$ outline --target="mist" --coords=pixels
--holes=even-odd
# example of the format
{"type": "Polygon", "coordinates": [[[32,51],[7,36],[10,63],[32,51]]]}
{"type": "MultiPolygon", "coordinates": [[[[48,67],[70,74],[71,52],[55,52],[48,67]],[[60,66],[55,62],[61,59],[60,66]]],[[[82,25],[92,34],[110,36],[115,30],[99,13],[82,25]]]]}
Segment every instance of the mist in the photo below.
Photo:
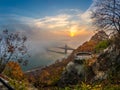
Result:
{"type": "MultiPolygon", "coordinates": [[[[35,67],[48,65],[53,63],[57,60],[59,59],[60,60],[65,57],[67,56],[63,54],[52,53],[54,52],[48,52],[47,49],[51,49],[51,48],[56,51],[64,52],[64,50],[61,50],[54,47],[64,47],[65,45],[66,44],[71,47],[75,49],[79,46],[85,41],[89,40],[89,38],[94,34],[90,25],[91,21],[89,18],[89,11],[84,12],[80,12],[82,11],[71,9],[73,10],[67,10],[61,12],[60,14],[52,16],[46,16],[42,18],[34,18],[16,15],[6,15],[0,16],[4,18],[0,18],[0,22],[6,22],[1,24],[0,25],[1,29],[0,31],[7,29],[11,32],[21,32],[21,34],[26,35],[28,39],[26,44],[28,48],[28,52],[30,53],[31,57],[29,58],[29,62],[28,66],[22,68],[25,70],[28,70],[35,67]],[[71,36],[71,33],[75,34],[73,35],[75,36],[71,36]],[[72,13],[67,13],[70,12],[71,12],[72,11],[72,13]]],[[[72,51],[69,53],[70,54],[72,51]]]]}

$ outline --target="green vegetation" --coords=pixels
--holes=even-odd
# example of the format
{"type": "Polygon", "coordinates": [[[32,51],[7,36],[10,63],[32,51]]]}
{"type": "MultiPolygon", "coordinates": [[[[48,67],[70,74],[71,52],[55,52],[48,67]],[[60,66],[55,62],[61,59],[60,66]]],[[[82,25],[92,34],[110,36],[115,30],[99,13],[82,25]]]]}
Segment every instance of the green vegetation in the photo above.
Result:
{"type": "Polygon", "coordinates": [[[120,85],[111,85],[113,84],[104,85],[104,83],[102,84],[103,83],[99,84],[94,84],[96,85],[92,84],[87,84],[82,82],[82,84],[79,84],[71,86],[67,86],[63,88],[56,87],[52,87],[40,88],[40,90],[120,90],[120,85]]]}
{"type": "Polygon", "coordinates": [[[3,73],[8,79],[10,86],[11,86],[16,90],[30,90],[28,89],[29,85],[28,87],[29,84],[26,78],[25,77],[23,72],[19,64],[19,63],[13,61],[9,61],[6,66],[6,67],[3,72],[3,73]]]}
{"type": "Polygon", "coordinates": [[[109,46],[109,40],[105,40],[100,42],[95,46],[95,52],[98,53],[99,53],[105,49],[109,46]]]}
{"type": "Polygon", "coordinates": [[[27,88],[28,84],[24,81],[17,81],[13,79],[11,79],[10,78],[9,83],[15,90],[29,90],[27,88]]]}

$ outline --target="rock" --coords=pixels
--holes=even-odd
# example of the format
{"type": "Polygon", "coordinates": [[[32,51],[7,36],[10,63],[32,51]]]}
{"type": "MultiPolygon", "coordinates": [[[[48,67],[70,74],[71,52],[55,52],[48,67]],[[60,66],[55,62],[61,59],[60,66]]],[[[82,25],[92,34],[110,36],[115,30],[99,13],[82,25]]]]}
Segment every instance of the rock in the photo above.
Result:
{"type": "Polygon", "coordinates": [[[83,81],[85,78],[85,65],[83,64],[84,60],[78,60],[80,61],[76,60],[78,61],[75,60],[70,62],[69,62],[66,67],[66,69],[63,73],[61,78],[60,79],[58,83],[58,86],[63,87],[69,85],[76,85],[79,81],[83,81]]]}
{"type": "MultiPolygon", "coordinates": [[[[108,56],[108,53],[112,51],[107,51],[111,49],[107,49],[103,52],[107,52],[105,53],[100,55],[96,63],[93,64],[95,65],[89,66],[85,66],[83,62],[85,61],[83,59],[79,60],[78,59],[77,57],[76,59],[74,58],[75,56],[73,55],[77,54],[77,53],[82,51],[83,52],[92,52],[94,49],[96,44],[101,41],[106,40],[109,38],[107,34],[103,31],[99,31],[87,42],[83,43],[83,45],[77,48],[74,52],[75,53],[72,53],[71,57],[67,58],[70,59],[68,65],[67,63],[66,69],[63,73],[58,83],[58,86],[62,86],[63,87],[69,85],[77,84],[77,82],[80,82],[85,81],[85,77],[86,79],[86,80],[88,83],[92,81],[101,80],[105,79],[106,78],[107,78],[106,70],[101,70],[100,71],[101,67],[100,65],[104,62],[104,65],[106,65],[105,63],[106,61],[104,60],[103,59],[107,54],[108,56]],[[100,63],[101,61],[102,63],[100,63]]],[[[108,57],[106,57],[106,60],[107,60],[108,57]]],[[[102,67],[102,69],[106,69],[104,68],[102,67]]]]}
{"type": "Polygon", "coordinates": [[[73,71],[77,71],[75,72],[79,75],[83,75],[84,74],[84,70],[85,66],[83,64],[73,63],[75,62],[72,62],[68,63],[68,64],[66,68],[66,72],[71,73],[73,71]]]}
{"type": "Polygon", "coordinates": [[[78,83],[78,80],[81,79],[79,78],[83,76],[84,68],[83,70],[84,66],[73,62],[69,62],[66,67],[66,69],[63,73],[61,78],[60,79],[58,83],[58,86],[63,87],[69,85],[74,85],[78,83]]]}
{"type": "Polygon", "coordinates": [[[102,80],[107,78],[107,74],[105,72],[101,71],[100,71],[98,72],[97,72],[94,78],[94,80],[102,80]]]}
{"type": "Polygon", "coordinates": [[[120,67],[120,50],[115,47],[117,46],[113,44],[111,45],[105,50],[104,51],[104,52],[99,55],[96,62],[92,65],[92,68],[95,74],[95,78],[94,76],[93,81],[96,80],[103,80],[107,78],[111,73],[117,74],[118,70],[120,72],[117,67],[120,67]]]}
{"type": "Polygon", "coordinates": [[[79,77],[77,74],[78,73],[74,70],[69,73],[65,71],[62,75],[62,76],[58,82],[57,86],[58,85],[60,87],[64,87],[70,85],[76,85],[78,83],[79,77]]]}

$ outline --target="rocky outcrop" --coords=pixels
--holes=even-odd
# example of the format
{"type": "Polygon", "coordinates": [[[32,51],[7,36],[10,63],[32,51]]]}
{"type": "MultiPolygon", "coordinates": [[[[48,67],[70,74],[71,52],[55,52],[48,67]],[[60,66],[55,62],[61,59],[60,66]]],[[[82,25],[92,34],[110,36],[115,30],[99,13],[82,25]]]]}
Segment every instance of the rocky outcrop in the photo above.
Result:
{"type": "Polygon", "coordinates": [[[93,81],[101,79],[102,80],[106,79],[108,78],[113,80],[111,81],[115,81],[111,83],[117,83],[117,84],[119,83],[120,85],[120,41],[119,43],[120,39],[120,35],[115,35],[110,39],[111,43],[108,47],[108,48],[105,49],[98,57],[96,61],[92,66],[92,68],[95,74],[95,78],[94,76],[93,81]]]}
{"type": "Polygon", "coordinates": [[[78,61],[76,62],[77,61],[72,61],[67,64],[66,69],[62,74],[62,77],[60,79],[58,83],[58,86],[63,87],[67,85],[72,85],[70,84],[74,85],[78,83],[78,81],[82,80],[83,79],[84,79],[85,72],[84,68],[85,70],[85,65],[83,63],[84,61],[83,60],[79,60],[79,63],[78,61]]]}
{"type": "Polygon", "coordinates": [[[82,45],[75,50],[68,58],[68,60],[72,60],[67,64],[66,69],[62,75],[62,76],[59,81],[58,84],[60,86],[65,86],[71,84],[77,84],[77,82],[81,82],[86,80],[89,84],[90,83],[97,80],[102,80],[107,78],[107,71],[98,70],[101,68],[101,67],[99,62],[101,61],[102,63],[101,55],[98,57],[97,62],[96,61],[93,65],[89,66],[85,66],[85,64],[83,64],[84,61],[80,60],[76,64],[76,60],[74,59],[74,55],[79,52],[83,51],[84,52],[92,52],[94,49],[96,44],[100,42],[101,41],[108,39],[108,35],[103,31],[100,31],[93,36],[92,37],[88,42],[83,43],[83,45],[82,45]],[[78,63],[80,62],[82,63],[78,63]]]}
{"type": "Polygon", "coordinates": [[[109,78],[110,73],[112,76],[112,73],[117,75],[118,75],[117,72],[118,74],[118,71],[120,76],[120,68],[119,70],[120,66],[120,49],[116,48],[116,45],[112,45],[110,46],[105,50],[103,51],[105,52],[101,53],[97,59],[97,60],[92,67],[95,74],[95,78],[94,76],[93,80],[97,80],[101,79],[102,80],[107,78],[108,76],[109,78]]]}
{"type": "MultiPolygon", "coordinates": [[[[56,81],[57,83],[57,85],[61,87],[61,86],[63,87],[69,85],[77,84],[77,83],[85,80],[87,81],[91,81],[91,79],[93,79],[95,75],[93,71],[91,66],[87,66],[87,67],[81,64],[83,62],[76,62],[74,59],[74,55],[79,52],[83,51],[84,52],[92,52],[94,49],[97,43],[99,43],[99,40],[97,40],[96,35],[100,35],[99,34],[95,34],[95,36],[94,36],[88,41],[79,46],[77,49],[72,52],[70,56],[69,55],[67,59],[64,59],[59,62],[53,64],[42,69],[40,73],[37,72],[37,76],[33,76],[33,83],[37,84],[38,86],[39,84],[39,87],[43,86],[52,85],[56,85],[56,81]],[[34,78],[36,81],[34,82],[34,78]],[[39,77],[39,81],[38,79],[39,77]],[[41,86],[40,84],[41,82],[41,86]]],[[[95,77],[97,78],[101,75],[103,74],[101,72],[100,74],[95,77]]],[[[101,39],[103,40],[107,39],[106,38],[105,36],[105,39],[101,39]]],[[[36,75],[36,73],[32,73],[35,75],[36,75]]],[[[32,79],[30,80],[31,82],[32,80],[32,79]]],[[[102,32],[97,32],[100,33],[102,32]]],[[[106,36],[106,34],[104,35],[106,36]]],[[[93,61],[95,61],[94,59],[93,61]]]]}
{"type": "Polygon", "coordinates": [[[58,83],[58,86],[63,87],[69,85],[75,85],[79,82],[80,83],[83,81],[88,81],[86,80],[91,81],[91,77],[92,79],[94,75],[95,77],[94,71],[93,73],[92,67],[88,66],[85,65],[85,61],[87,61],[83,59],[79,60],[74,59],[74,61],[69,62],[66,67],[66,69],[63,73],[61,78],[60,79],[58,83]]]}

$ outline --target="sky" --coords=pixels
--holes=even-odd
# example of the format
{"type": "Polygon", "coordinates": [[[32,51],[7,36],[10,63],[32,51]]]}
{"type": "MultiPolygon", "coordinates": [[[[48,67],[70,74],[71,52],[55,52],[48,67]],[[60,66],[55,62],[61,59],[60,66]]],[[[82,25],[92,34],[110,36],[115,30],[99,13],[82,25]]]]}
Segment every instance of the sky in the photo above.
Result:
{"type": "Polygon", "coordinates": [[[5,15],[4,14],[10,15],[8,14],[14,14],[30,17],[37,18],[46,16],[51,15],[56,15],[54,14],[58,13],[58,11],[66,9],[79,9],[84,11],[89,8],[89,7],[92,2],[92,0],[0,0],[0,10],[1,14],[5,15]]]}
{"type": "MultiPolygon", "coordinates": [[[[93,31],[91,25],[90,13],[92,13],[89,10],[90,7],[93,2],[92,0],[0,0],[0,31],[7,29],[10,31],[18,31],[22,33],[27,35],[29,43],[30,51],[37,55],[39,54],[40,57],[36,60],[43,60],[43,55],[45,51],[45,48],[49,48],[57,46],[62,46],[66,44],[74,48],[76,48],[81,45],[81,44],[87,40],[89,40],[92,35],[93,35],[93,31]]],[[[58,56],[54,57],[53,57],[55,60],[58,59],[58,56]]],[[[49,59],[52,56],[47,54],[49,59]]],[[[44,60],[43,63],[44,63],[48,62],[44,60]]]]}

